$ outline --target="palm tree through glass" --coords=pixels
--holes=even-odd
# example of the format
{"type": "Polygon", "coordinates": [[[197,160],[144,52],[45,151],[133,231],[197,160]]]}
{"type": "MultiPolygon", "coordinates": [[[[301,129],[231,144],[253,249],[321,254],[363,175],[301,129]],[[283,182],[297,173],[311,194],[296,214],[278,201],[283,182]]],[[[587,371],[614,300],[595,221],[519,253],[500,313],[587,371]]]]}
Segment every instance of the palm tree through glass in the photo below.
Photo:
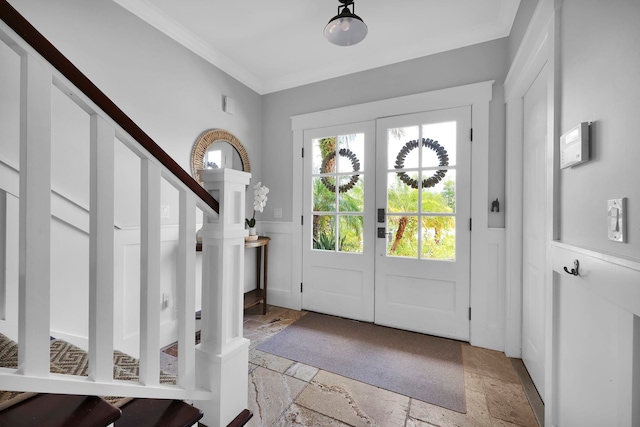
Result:
{"type": "Polygon", "coordinates": [[[364,195],[365,170],[364,155],[364,134],[355,134],[330,136],[313,140],[313,205],[312,209],[313,219],[313,248],[317,250],[359,253],[363,253],[364,195]]]}
{"type": "Polygon", "coordinates": [[[388,129],[387,212],[387,228],[390,237],[387,246],[387,256],[445,260],[455,260],[456,149],[456,122],[448,122],[417,126],[388,129]]]}

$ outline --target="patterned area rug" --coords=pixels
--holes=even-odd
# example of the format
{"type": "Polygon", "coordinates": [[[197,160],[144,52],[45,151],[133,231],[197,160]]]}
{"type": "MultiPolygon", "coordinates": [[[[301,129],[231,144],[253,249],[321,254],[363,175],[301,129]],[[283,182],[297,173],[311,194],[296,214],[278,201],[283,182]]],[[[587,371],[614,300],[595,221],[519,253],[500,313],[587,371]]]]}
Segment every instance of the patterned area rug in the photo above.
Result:
{"type": "MultiPolygon", "coordinates": [[[[89,358],[87,352],[63,340],[54,339],[50,343],[50,373],[83,376],[88,376],[88,368],[89,358]]],[[[118,380],[139,382],[139,360],[116,350],[113,356],[113,379],[118,380]]],[[[18,345],[7,337],[0,333],[0,367],[17,369],[18,364],[18,345]]],[[[29,393],[10,391],[0,391],[0,410],[25,399],[29,393]]],[[[176,384],[177,377],[160,370],[160,384],[176,384]]],[[[117,406],[121,406],[129,400],[121,397],[103,396],[104,399],[117,406]]]]}

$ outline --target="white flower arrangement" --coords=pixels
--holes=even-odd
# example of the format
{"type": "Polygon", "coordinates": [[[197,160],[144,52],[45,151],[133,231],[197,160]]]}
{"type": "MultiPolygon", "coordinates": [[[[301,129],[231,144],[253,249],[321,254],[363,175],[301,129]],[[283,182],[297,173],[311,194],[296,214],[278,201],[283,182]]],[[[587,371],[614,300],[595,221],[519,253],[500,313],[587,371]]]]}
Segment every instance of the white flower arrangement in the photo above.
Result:
{"type": "Polygon", "coordinates": [[[268,199],[267,196],[269,189],[268,187],[262,185],[259,181],[254,187],[254,206],[253,215],[251,219],[245,219],[246,223],[249,227],[255,227],[255,215],[256,211],[263,212],[265,206],[268,199]]]}

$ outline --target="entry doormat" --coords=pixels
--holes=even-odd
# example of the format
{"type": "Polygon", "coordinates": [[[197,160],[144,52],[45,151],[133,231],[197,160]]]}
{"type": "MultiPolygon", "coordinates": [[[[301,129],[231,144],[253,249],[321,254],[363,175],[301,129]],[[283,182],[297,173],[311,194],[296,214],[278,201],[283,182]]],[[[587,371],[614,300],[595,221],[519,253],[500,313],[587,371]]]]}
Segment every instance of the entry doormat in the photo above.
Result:
{"type": "Polygon", "coordinates": [[[456,341],[316,313],[309,313],[257,347],[257,349],[410,397],[462,413],[466,413],[466,407],[461,343],[456,341]]]}

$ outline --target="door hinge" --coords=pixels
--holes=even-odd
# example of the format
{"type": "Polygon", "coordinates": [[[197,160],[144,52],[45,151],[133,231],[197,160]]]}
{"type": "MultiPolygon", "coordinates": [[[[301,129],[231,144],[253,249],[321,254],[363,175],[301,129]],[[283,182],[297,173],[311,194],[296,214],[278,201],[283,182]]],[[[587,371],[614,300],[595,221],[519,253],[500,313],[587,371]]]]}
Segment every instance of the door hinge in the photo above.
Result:
{"type": "Polygon", "coordinates": [[[472,228],[472,218],[470,218],[469,221],[469,229],[471,232],[472,228]]]}
{"type": "Polygon", "coordinates": [[[468,312],[468,317],[470,321],[471,319],[471,307],[469,307],[468,312]]]}
{"type": "Polygon", "coordinates": [[[473,141],[473,128],[471,128],[470,131],[470,141],[473,141]]]}
{"type": "Polygon", "coordinates": [[[304,147],[302,147],[301,153],[301,157],[304,158],[304,147]]]}
{"type": "Polygon", "coordinates": [[[300,291],[302,294],[303,290],[303,284],[301,281],[300,287],[300,291]]]}
{"type": "Polygon", "coordinates": [[[305,225],[303,223],[304,216],[302,215],[301,215],[301,225],[305,225]]]}

